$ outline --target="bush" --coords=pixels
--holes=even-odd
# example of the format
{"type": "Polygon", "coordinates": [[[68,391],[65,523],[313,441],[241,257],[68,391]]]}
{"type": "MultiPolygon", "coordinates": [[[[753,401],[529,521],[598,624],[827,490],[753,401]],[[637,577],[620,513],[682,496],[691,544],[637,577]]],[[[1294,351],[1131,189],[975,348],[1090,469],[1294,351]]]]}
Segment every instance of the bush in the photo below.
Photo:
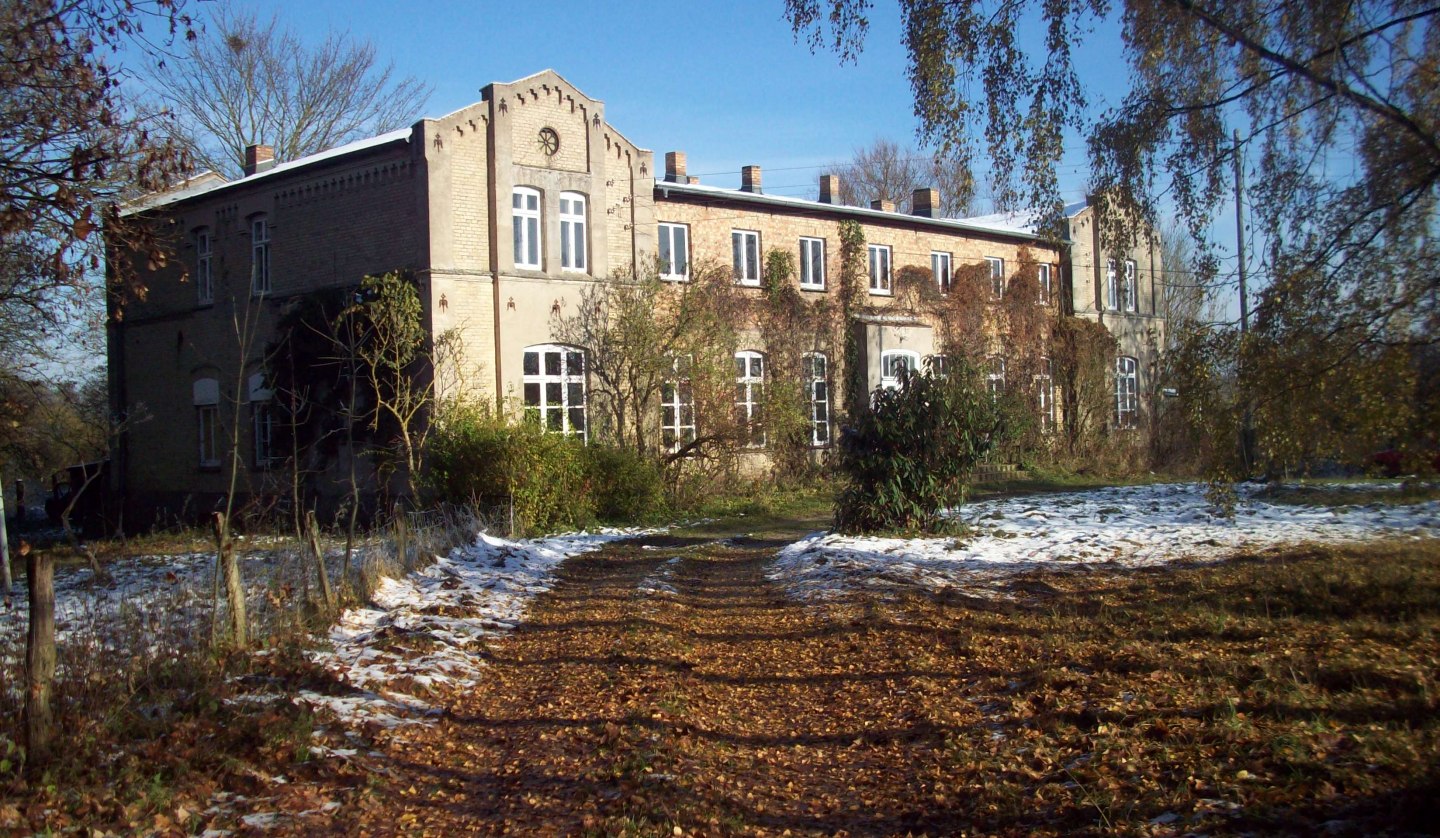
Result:
{"type": "Polygon", "coordinates": [[[660,469],[654,460],[641,456],[630,450],[593,445],[585,449],[584,463],[588,490],[592,497],[595,514],[602,520],[613,523],[635,523],[653,520],[667,512],[660,469]]]}
{"type": "Polygon", "coordinates": [[[840,470],[848,481],[836,503],[835,526],[841,532],[909,531],[936,532],[944,528],[941,510],[963,502],[970,475],[983,456],[1006,437],[1005,413],[990,395],[976,370],[962,364],[945,377],[928,372],[909,374],[898,389],[874,392],[868,410],[860,411],[840,439],[840,470]]]}

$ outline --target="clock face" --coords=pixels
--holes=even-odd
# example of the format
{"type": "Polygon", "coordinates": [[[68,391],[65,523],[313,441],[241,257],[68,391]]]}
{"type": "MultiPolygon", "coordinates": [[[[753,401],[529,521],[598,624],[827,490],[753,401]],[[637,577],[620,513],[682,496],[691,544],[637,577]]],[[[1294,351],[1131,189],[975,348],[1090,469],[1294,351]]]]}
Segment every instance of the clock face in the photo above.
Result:
{"type": "Polygon", "coordinates": [[[538,137],[539,148],[547,155],[553,155],[558,152],[560,141],[557,133],[553,128],[545,127],[540,130],[538,137]]]}

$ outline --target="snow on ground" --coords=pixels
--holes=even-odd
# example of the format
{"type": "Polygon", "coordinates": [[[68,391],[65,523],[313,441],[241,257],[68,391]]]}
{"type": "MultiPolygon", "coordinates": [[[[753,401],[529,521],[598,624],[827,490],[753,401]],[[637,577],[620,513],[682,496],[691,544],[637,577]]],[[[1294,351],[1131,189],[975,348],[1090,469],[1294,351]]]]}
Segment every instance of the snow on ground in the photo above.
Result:
{"type": "Polygon", "coordinates": [[[359,693],[337,696],[302,691],[301,698],[313,705],[327,708],[348,721],[390,727],[422,721],[436,712],[420,695],[435,686],[473,684],[481,675],[484,640],[515,628],[531,598],[551,588],[555,571],[564,558],[599,548],[608,542],[657,532],[653,530],[604,529],[596,533],[581,533],[514,542],[482,534],[469,546],[458,548],[426,568],[401,579],[384,579],[374,593],[371,606],[347,610],[330,632],[331,649],[313,655],[320,664],[359,693]]]}
{"type": "MultiPolygon", "coordinates": [[[[816,533],[783,549],[768,574],[800,598],[828,598],[859,586],[914,585],[933,590],[952,588],[976,596],[999,596],[1012,576],[1034,570],[1082,570],[1093,567],[1136,568],[1178,561],[1217,560],[1241,551],[1297,542],[1347,542],[1386,536],[1440,537],[1440,500],[1407,505],[1375,504],[1328,507],[1270,503],[1259,496],[1259,487],[1242,487],[1233,520],[1216,515],[1205,499],[1205,487],[1194,483],[1109,488],[1060,494],[1033,495],[966,505],[960,515],[975,531],[962,538],[885,538],[816,533]]],[[[1377,489],[1373,482],[1358,488],[1377,489]]]]}
{"type": "Polygon", "coordinates": [[[642,594],[651,596],[660,595],[675,595],[679,593],[672,583],[674,576],[682,557],[676,555],[662,563],[655,571],[640,582],[637,587],[637,591],[642,594]]]}

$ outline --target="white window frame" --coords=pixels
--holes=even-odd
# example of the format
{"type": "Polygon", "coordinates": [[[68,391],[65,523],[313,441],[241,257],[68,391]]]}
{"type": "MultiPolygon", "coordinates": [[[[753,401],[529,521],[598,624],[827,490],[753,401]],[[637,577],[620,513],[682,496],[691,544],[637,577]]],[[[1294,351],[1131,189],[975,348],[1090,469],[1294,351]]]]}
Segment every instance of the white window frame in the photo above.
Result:
{"type": "Polygon", "coordinates": [[[740,350],[735,353],[736,368],[736,400],[735,405],[737,422],[747,430],[745,447],[760,448],[766,444],[766,433],[763,423],[763,406],[765,375],[765,359],[763,354],[754,350],[740,350]]]}
{"type": "Polygon", "coordinates": [[[577,273],[588,273],[587,198],[583,193],[566,191],[559,194],[559,210],[561,242],[561,271],[577,273]]]}
{"type": "Polygon", "coordinates": [[[267,216],[261,215],[251,219],[251,238],[252,252],[251,275],[251,288],[252,296],[261,296],[269,293],[272,289],[271,264],[271,242],[270,227],[267,216]]]}
{"type": "Polygon", "coordinates": [[[1034,382],[1037,398],[1037,406],[1040,422],[1040,428],[1043,433],[1050,433],[1054,431],[1056,424],[1053,382],[1053,360],[1048,357],[1041,357],[1040,362],[1040,371],[1034,377],[1034,382]]]}
{"type": "Polygon", "coordinates": [[[1052,264],[1042,263],[1037,266],[1037,305],[1048,305],[1052,299],[1053,289],[1053,273],[1052,264]]]}
{"type": "Polygon", "coordinates": [[[1115,381],[1116,417],[1116,428],[1121,429],[1132,429],[1136,427],[1138,416],[1138,360],[1131,356],[1119,356],[1116,360],[1115,381]]]}
{"type": "Polygon", "coordinates": [[[951,252],[932,251],[930,255],[932,272],[940,293],[947,294],[952,290],[953,282],[953,261],[951,252]]]}
{"type": "Polygon", "coordinates": [[[522,357],[522,402],[526,418],[537,422],[543,432],[575,436],[584,441],[588,439],[588,413],[587,362],[583,350],[575,347],[557,344],[542,344],[525,347],[522,357]],[[576,428],[575,413],[579,410],[580,426],[576,428]],[[550,359],[556,359],[555,371],[551,372],[550,359]],[[558,418],[557,422],[552,423],[551,416],[558,418]],[[534,357],[533,372],[530,361],[534,357]]]}
{"type": "Polygon", "coordinates": [[[1124,265],[1124,273],[1121,304],[1122,310],[1133,313],[1138,312],[1137,263],[1132,259],[1126,259],[1124,265]]]}
{"type": "Polygon", "coordinates": [[[1005,287],[1005,261],[1002,257],[983,256],[990,279],[992,299],[997,300],[1003,298],[1005,287]]]}
{"type": "Polygon", "coordinates": [[[907,372],[917,372],[921,370],[919,353],[912,350],[886,350],[881,353],[880,364],[881,375],[880,380],[880,388],[885,389],[898,389],[902,380],[896,368],[896,361],[905,361],[904,367],[907,372]]]}
{"type": "Polygon", "coordinates": [[[761,263],[762,251],[760,245],[760,232],[751,230],[732,229],[732,259],[736,284],[757,287],[761,285],[761,263]]]}
{"type": "Polygon", "coordinates": [[[689,277],[689,228],[687,224],[671,222],[660,222],[658,226],[658,253],[660,261],[660,278],[669,281],[687,281],[689,277]],[[676,253],[680,253],[679,270],[675,271],[676,261],[672,255],[676,253]],[[673,257],[667,259],[667,252],[673,257]]]}
{"type": "Polygon", "coordinates": [[[196,413],[198,452],[198,466],[203,469],[218,468],[220,464],[219,449],[219,381],[213,378],[201,378],[192,383],[192,401],[196,413]]]}
{"type": "Polygon", "coordinates": [[[1119,311],[1119,295],[1117,263],[1115,259],[1107,259],[1106,280],[1107,287],[1106,296],[1107,309],[1113,311],[1119,311]]]}
{"type": "Polygon", "coordinates": [[[889,296],[893,295],[893,279],[892,250],[889,245],[872,244],[867,246],[867,250],[869,277],[869,292],[873,295],[889,296]]]}
{"type": "Polygon", "coordinates": [[[926,357],[927,367],[928,371],[936,378],[945,379],[949,377],[949,359],[947,355],[942,353],[936,353],[926,357]]]}
{"type": "Polygon", "coordinates": [[[213,235],[208,227],[201,227],[194,232],[194,240],[196,255],[195,276],[197,299],[197,305],[212,305],[214,298],[213,275],[213,235]]]}
{"type": "Polygon", "coordinates": [[[1006,380],[1006,359],[1000,355],[991,355],[987,361],[986,387],[992,398],[998,398],[1005,393],[1006,380]]]}
{"type": "Polygon", "coordinates": [[[831,390],[828,376],[829,370],[828,357],[822,352],[810,352],[802,356],[802,369],[806,375],[807,397],[810,407],[812,447],[824,447],[830,444],[831,390]]]}
{"type": "Polygon", "coordinates": [[[801,237],[799,241],[800,259],[800,288],[810,290],[824,290],[826,284],[825,277],[825,239],[810,237],[801,237]]]}
{"type": "Polygon", "coordinates": [[[544,261],[542,214],[543,199],[539,190],[525,186],[515,186],[512,191],[512,229],[514,267],[518,269],[541,270],[544,261]],[[534,208],[523,204],[529,204],[533,198],[534,208]],[[515,206],[518,201],[523,206],[515,206]]]}
{"type": "Polygon", "coordinates": [[[661,418],[662,444],[671,452],[677,451],[696,439],[695,404],[690,374],[692,359],[689,355],[672,358],[670,363],[672,375],[662,384],[661,401],[661,418]]]}
{"type": "Polygon", "coordinates": [[[251,406],[251,414],[253,437],[253,462],[256,467],[267,467],[276,459],[273,451],[274,433],[274,417],[272,407],[273,390],[266,385],[264,373],[253,373],[248,380],[248,400],[251,406]]]}

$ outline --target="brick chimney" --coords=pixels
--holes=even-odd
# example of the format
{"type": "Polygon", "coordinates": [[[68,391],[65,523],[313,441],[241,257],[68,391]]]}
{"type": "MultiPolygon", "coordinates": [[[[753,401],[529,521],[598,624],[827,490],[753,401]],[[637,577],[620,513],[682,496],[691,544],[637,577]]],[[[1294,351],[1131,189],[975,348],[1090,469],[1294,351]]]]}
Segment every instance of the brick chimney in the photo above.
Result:
{"type": "Polygon", "coordinates": [[[748,165],[742,167],[742,174],[741,191],[758,194],[762,193],[762,180],[761,167],[758,165],[748,165]]]}
{"type": "Polygon", "coordinates": [[[700,184],[701,181],[700,176],[688,175],[685,181],[689,184],[700,184]]]}
{"type": "Polygon", "coordinates": [[[840,203],[840,179],[838,175],[830,174],[820,175],[819,184],[819,201],[823,203],[832,204],[840,203]]]}
{"type": "Polygon", "coordinates": [[[870,209],[888,212],[894,212],[896,207],[894,202],[886,199],[876,199],[871,201],[870,209]]]}
{"type": "Polygon", "coordinates": [[[687,183],[686,166],[686,156],[684,152],[678,151],[670,151],[665,154],[665,175],[664,180],[668,182],[687,183]]]}
{"type": "Polygon", "coordinates": [[[912,193],[912,202],[911,215],[929,218],[935,218],[939,216],[939,194],[937,189],[931,188],[915,188],[912,193]]]}
{"type": "Polygon", "coordinates": [[[248,145],[245,150],[244,176],[248,176],[269,170],[275,165],[273,147],[268,145],[248,145]]]}

